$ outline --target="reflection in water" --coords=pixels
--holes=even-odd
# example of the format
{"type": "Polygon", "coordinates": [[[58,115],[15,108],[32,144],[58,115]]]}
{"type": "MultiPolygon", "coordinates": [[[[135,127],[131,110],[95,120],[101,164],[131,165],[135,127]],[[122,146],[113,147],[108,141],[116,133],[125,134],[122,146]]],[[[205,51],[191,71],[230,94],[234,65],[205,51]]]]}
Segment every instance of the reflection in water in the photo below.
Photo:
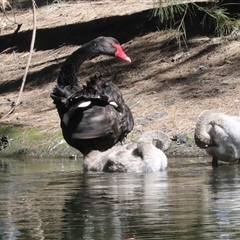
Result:
{"type": "Polygon", "coordinates": [[[72,225],[79,226],[78,231],[74,231],[70,239],[75,239],[79,237],[86,239],[121,239],[127,235],[134,236],[138,227],[143,232],[145,228],[148,234],[150,228],[158,228],[161,223],[168,218],[168,214],[165,213],[166,209],[168,194],[167,173],[159,172],[160,173],[136,174],[130,174],[126,173],[118,174],[87,174],[82,184],[81,189],[70,202],[66,203],[66,218],[72,223],[68,225],[72,225]],[[74,215],[83,217],[76,217],[74,215]]]}
{"type": "Polygon", "coordinates": [[[226,165],[213,170],[210,175],[208,183],[210,187],[206,193],[207,195],[207,201],[205,202],[207,206],[211,211],[209,214],[209,224],[214,225],[216,235],[214,235],[215,239],[240,239],[240,232],[238,229],[240,225],[238,219],[240,212],[240,208],[239,201],[240,203],[239,186],[240,180],[239,169],[239,165],[226,165]]]}
{"type": "Polygon", "coordinates": [[[75,172],[75,168],[81,171],[81,165],[74,161],[54,159],[42,161],[39,159],[25,160],[27,161],[8,159],[4,161],[4,168],[1,169],[0,174],[0,239],[46,239],[49,233],[53,230],[53,234],[50,234],[52,240],[53,238],[59,234],[59,221],[62,216],[62,207],[64,206],[65,200],[70,189],[72,190],[74,185],[67,183],[77,177],[70,174],[75,172]],[[48,226],[53,229],[50,230],[48,226]],[[55,229],[58,233],[54,232],[55,229]],[[54,230],[54,224],[56,225],[54,230]]]}
{"type": "Polygon", "coordinates": [[[202,160],[196,159],[169,159],[169,167],[166,172],[150,173],[82,173],[82,160],[76,161],[65,159],[32,159],[24,161],[7,159],[8,167],[0,170],[0,239],[97,239],[121,240],[129,238],[144,239],[239,239],[240,233],[238,220],[239,212],[239,165],[224,166],[214,169],[202,160]]]}

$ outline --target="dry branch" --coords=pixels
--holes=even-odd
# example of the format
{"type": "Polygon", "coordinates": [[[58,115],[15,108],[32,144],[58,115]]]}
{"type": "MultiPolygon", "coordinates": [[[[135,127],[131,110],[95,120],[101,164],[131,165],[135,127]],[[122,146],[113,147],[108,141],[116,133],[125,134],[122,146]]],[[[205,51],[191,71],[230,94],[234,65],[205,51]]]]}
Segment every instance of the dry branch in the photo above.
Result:
{"type": "Polygon", "coordinates": [[[20,103],[21,99],[21,98],[25,84],[29,68],[31,61],[32,56],[34,49],[35,40],[36,36],[36,5],[35,0],[32,0],[33,19],[33,29],[31,42],[29,54],[28,61],[25,70],[23,78],[17,101],[13,104],[9,112],[5,114],[2,118],[3,119],[10,115],[16,108],[20,103]]]}

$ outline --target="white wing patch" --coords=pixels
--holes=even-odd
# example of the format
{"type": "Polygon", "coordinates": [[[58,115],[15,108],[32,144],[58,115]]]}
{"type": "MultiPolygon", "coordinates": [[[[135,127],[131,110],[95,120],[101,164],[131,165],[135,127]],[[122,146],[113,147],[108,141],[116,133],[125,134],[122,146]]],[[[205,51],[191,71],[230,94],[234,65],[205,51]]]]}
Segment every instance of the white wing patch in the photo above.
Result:
{"type": "MultiPolygon", "coordinates": [[[[91,101],[87,101],[85,102],[81,102],[78,106],[78,108],[83,108],[89,106],[91,103],[91,101]]],[[[70,107],[70,109],[71,109],[71,108],[70,107]]]]}
{"type": "Polygon", "coordinates": [[[112,101],[108,103],[116,108],[118,108],[118,106],[116,102],[112,101]]]}
{"type": "Polygon", "coordinates": [[[91,103],[91,101],[84,101],[80,103],[77,103],[70,108],[69,108],[68,112],[64,114],[63,119],[64,124],[67,126],[68,126],[69,122],[70,119],[73,114],[76,110],[78,108],[83,108],[88,107],[91,103]]]}

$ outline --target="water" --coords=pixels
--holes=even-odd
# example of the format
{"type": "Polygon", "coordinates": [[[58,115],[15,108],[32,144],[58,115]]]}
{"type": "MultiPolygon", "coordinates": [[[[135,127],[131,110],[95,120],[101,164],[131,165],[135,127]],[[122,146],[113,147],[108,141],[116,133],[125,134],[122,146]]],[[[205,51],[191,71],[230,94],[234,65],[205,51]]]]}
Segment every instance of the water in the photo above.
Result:
{"type": "Polygon", "coordinates": [[[81,239],[112,240],[135,239],[173,239],[240,239],[240,192],[239,165],[223,166],[213,170],[209,159],[179,159],[169,159],[169,166],[167,172],[149,173],[142,174],[138,173],[83,173],[81,160],[59,159],[4,159],[0,160],[0,240],[29,239],[64,239],[76,240],[81,239]]]}

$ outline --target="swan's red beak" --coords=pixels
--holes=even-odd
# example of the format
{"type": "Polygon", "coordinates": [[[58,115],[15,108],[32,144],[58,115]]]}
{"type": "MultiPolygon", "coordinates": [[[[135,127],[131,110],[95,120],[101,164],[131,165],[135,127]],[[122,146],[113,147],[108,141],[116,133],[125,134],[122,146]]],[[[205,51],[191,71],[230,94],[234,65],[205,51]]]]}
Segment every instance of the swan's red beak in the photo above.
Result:
{"type": "Polygon", "coordinates": [[[124,61],[131,63],[131,59],[127,56],[119,44],[113,44],[114,46],[117,50],[115,54],[116,56],[117,57],[124,61]]]}

